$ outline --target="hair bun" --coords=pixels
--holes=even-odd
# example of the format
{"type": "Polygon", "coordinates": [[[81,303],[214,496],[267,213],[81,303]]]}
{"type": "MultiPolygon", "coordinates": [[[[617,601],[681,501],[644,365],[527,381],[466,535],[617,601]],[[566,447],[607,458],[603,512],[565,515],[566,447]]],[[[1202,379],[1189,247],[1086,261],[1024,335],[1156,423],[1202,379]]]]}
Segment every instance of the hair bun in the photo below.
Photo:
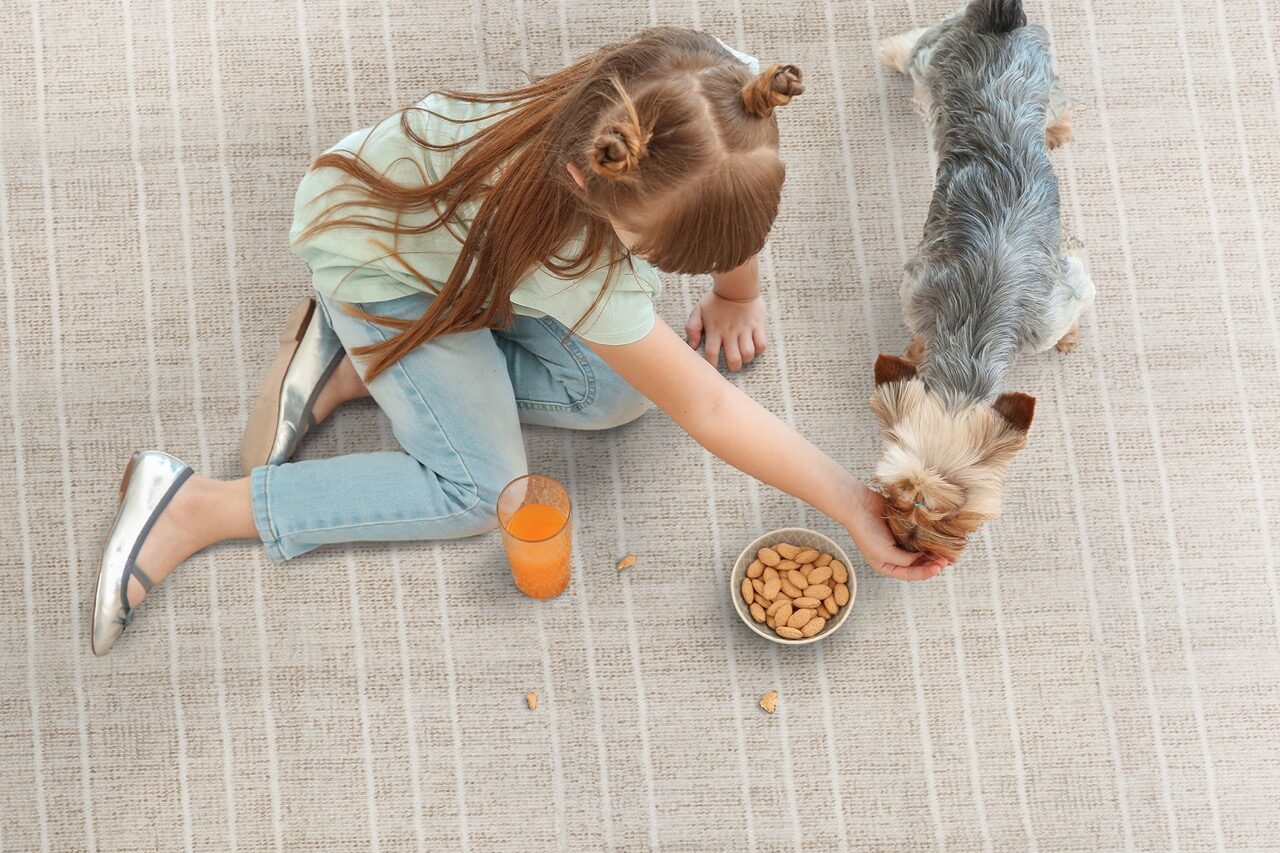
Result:
{"type": "Polygon", "coordinates": [[[601,128],[593,142],[590,160],[591,169],[597,174],[610,179],[621,179],[630,174],[647,152],[648,136],[643,136],[639,127],[633,124],[617,123],[610,123],[601,128]]]}
{"type": "Polygon", "coordinates": [[[743,104],[748,113],[764,119],[772,115],[774,108],[788,104],[792,98],[803,93],[802,72],[797,66],[790,64],[773,64],[766,68],[742,89],[741,96],[743,104]]]}

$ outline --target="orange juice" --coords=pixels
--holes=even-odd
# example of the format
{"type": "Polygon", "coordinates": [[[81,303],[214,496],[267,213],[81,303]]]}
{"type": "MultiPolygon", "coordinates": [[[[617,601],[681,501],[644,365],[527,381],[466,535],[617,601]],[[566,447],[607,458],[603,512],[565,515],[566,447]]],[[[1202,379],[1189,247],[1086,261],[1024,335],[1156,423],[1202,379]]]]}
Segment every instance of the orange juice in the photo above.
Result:
{"type": "Polygon", "coordinates": [[[507,554],[517,587],[530,597],[542,599],[556,596],[567,587],[570,575],[571,532],[567,523],[566,513],[555,507],[540,503],[527,503],[515,510],[505,524],[507,554]]]}

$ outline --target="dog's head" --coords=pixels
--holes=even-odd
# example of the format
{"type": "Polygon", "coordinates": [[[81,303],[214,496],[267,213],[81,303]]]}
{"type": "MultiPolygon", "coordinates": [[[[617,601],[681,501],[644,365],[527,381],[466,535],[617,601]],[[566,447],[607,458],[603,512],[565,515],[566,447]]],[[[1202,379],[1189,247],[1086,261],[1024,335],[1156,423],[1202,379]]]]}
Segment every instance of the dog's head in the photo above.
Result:
{"type": "Polygon", "coordinates": [[[963,550],[969,537],[987,520],[999,516],[1004,479],[1010,460],[1025,444],[1035,405],[1035,398],[1019,393],[1001,394],[991,405],[979,404],[955,409],[927,390],[914,365],[895,356],[880,355],[875,366],[875,390],[869,403],[881,426],[885,449],[874,476],[885,498],[887,523],[900,546],[909,550],[927,552],[954,560],[963,550]]]}

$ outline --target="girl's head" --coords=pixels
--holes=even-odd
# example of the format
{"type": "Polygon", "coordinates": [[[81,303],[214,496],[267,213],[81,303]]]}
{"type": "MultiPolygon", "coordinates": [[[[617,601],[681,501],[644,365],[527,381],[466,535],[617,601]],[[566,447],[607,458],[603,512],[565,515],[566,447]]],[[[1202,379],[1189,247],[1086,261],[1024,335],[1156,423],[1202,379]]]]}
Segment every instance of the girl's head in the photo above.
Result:
{"type": "Polygon", "coordinates": [[[451,332],[508,325],[512,319],[510,293],[529,271],[539,265],[570,279],[604,263],[617,265],[632,251],[665,271],[687,273],[722,272],[743,264],[762,248],[777,213],[784,176],[774,110],[803,91],[800,71],[792,65],[772,65],[757,76],[713,37],[689,30],[656,27],[620,44],[610,45],[556,73],[517,89],[496,93],[448,93],[471,102],[509,103],[499,118],[461,141],[440,146],[420,135],[409,118],[419,107],[401,113],[401,130],[425,149],[466,148],[439,181],[409,187],[392,182],[354,153],[328,152],[317,159],[312,168],[335,167],[350,175],[357,198],[334,204],[298,238],[332,227],[358,227],[394,235],[384,251],[438,295],[425,314],[388,341],[366,349],[369,379],[426,340],[451,332]],[[460,204],[478,205],[448,281],[432,282],[415,272],[401,237],[453,225],[460,204]],[[403,213],[428,213],[426,220],[410,227],[400,222],[403,213]],[[392,214],[382,221],[369,217],[369,206],[392,214]],[[334,216],[347,206],[359,208],[352,216],[334,216]]]}
{"type": "Polygon", "coordinates": [[[803,91],[800,71],[792,65],[774,65],[755,76],[711,37],[684,29],[650,30],[629,43],[599,52],[594,68],[572,96],[574,103],[558,113],[548,127],[556,152],[579,187],[584,209],[598,218],[608,219],[630,249],[666,271],[689,273],[723,272],[741,265],[761,249],[777,212],[785,171],[778,155],[778,130],[772,111],[803,91]]]}

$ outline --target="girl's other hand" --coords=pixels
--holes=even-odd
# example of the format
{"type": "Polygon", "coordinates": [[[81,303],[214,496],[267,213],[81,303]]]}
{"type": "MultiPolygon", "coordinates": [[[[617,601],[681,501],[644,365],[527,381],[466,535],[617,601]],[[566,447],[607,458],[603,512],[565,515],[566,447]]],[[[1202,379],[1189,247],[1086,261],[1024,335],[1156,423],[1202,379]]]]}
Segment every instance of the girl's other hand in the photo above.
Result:
{"type": "Polygon", "coordinates": [[[767,343],[765,328],[766,313],[762,297],[758,295],[741,301],[727,299],[718,295],[712,290],[702,296],[686,324],[687,341],[695,350],[705,340],[705,358],[712,366],[717,366],[722,348],[729,371],[736,372],[765,350],[767,343]]]}
{"type": "Polygon", "coordinates": [[[884,498],[864,486],[860,485],[851,520],[845,525],[859,551],[874,571],[886,576],[907,581],[925,580],[934,577],[950,564],[947,560],[927,553],[908,552],[898,547],[884,518],[884,498]]]}

